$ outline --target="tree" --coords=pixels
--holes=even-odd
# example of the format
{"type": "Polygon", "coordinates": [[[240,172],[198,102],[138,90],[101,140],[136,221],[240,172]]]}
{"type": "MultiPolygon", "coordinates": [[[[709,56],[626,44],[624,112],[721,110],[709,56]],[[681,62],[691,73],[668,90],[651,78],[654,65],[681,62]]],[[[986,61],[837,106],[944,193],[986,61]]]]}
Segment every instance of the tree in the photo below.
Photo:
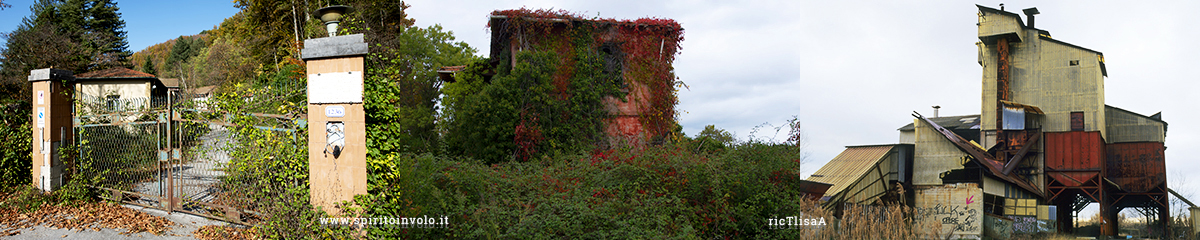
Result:
{"type": "Polygon", "coordinates": [[[175,72],[177,77],[182,75],[181,65],[198,51],[191,49],[192,45],[190,39],[180,35],[175,41],[166,62],[165,67],[168,68],[168,72],[175,72]]]}
{"type": "MultiPolygon", "coordinates": [[[[128,65],[128,57],[132,54],[128,49],[128,43],[126,33],[123,29],[125,27],[125,23],[121,18],[116,2],[112,0],[87,0],[86,5],[85,31],[90,35],[89,47],[94,48],[92,66],[95,69],[104,69],[117,66],[124,66],[128,65]]],[[[81,0],[71,0],[74,1],[83,1],[81,0]]]]}
{"type": "Polygon", "coordinates": [[[722,150],[733,144],[735,140],[732,134],[722,129],[717,128],[713,125],[707,125],[702,131],[698,133],[693,141],[694,148],[698,152],[713,152],[722,150]]]}
{"type": "MultiPolygon", "coordinates": [[[[124,25],[115,3],[110,0],[38,0],[30,8],[30,13],[13,32],[1,35],[8,41],[0,50],[0,104],[7,113],[0,116],[0,120],[8,127],[0,128],[0,170],[0,186],[28,180],[28,156],[30,149],[29,130],[31,91],[27,77],[30,70],[50,67],[69,70],[79,73],[120,65],[126,65],[129,54],[123,29],[124,25]]],[[[0,0],[0,9],[6,8],[7,4],[0,0]]]]}
{"type": "Polygon", "coordinates": [[[381,156],[390,152],[431,152],[440,148],[441,139],[436,131],[435,121],[438,115],[437,103],[439,99],[441,83],[437,76],[437,68],[444,66],[464,65],[476,59],[475,50],[465,43],[455,41],[454,36],[437,25],[426,28],[413,27],[415,20],[408,18],[405,11],[409,6],[401,2],[371,0],[345,1],[356,9],[342,21],[341,28],[343,32],[364,34],[371,51],[365,58],[365,67],[364,106],[368,131],[368,148],[373,156],[381,156]]]}
{"type": "Polygon", "coordinates": [[[154,65],[153,59],[148,58],[143,62],[141,71],[145,73],[153,75],[157,75],[157,72],[154,65]]]}

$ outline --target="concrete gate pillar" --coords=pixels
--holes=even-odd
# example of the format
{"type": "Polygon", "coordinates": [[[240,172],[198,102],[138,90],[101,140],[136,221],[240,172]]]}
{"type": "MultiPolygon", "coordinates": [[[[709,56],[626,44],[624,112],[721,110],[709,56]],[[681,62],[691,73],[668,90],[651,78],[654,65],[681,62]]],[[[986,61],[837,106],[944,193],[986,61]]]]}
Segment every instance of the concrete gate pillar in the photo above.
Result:
{"type": "Polygon", "coordinates": [[[70,144],[73,136],[71,132],[72,126],[72,108],[73,88],[69,84],[75,79],[72,72],[73,71],[47,68],[31,70],[28,80],[32,82],[32,114],[31,118],[32,136],[32,151],[31,155],[32,167],[32,184],[44,191],[53,191],[62,185],[62,171],[65,166],[57,151],[62,144],[70,144]]]}
{"type": "Polygon", "coordinates": [[[356,34],[305,40],[305,46],[301,54],[307,65],[309,152],[309,176],[311,203],[334,215],[340,214],[340,209],[334,208],[335,204],[342,201],[352,201],[355,194],[367,194],[367,184],[365,126],[363,104],[363,56],[368,52],[363,34],[356,34]]]}

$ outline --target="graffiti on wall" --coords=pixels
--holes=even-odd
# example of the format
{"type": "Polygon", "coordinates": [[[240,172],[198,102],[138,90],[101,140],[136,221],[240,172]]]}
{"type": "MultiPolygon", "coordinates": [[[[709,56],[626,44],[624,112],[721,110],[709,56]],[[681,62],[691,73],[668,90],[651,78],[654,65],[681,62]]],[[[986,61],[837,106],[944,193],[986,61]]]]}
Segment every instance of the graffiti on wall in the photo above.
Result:
{"type": "Polygon", "coordinates": [[[985,215],[985,225],[984,234],[994,239],[1010,239],[1013,232],[1013,221],[1005,218],[1000,217],[996,217],[992,215],[985,215]]]}
{"type": "Polygon", "coordinates": [[[919,220],[930,220],[941,223],[940,233],[958,235],[978,235],[982,234],[983,218],[982,189],[973,183],[962,183],[918,190],[916,197],[916,215],[919,220]]]}
{"type": "Polygon", "coordinates": [[[1034,216],[1006,216],[1013,220],[1013,229],[1015,233],[1029,234],[1033,233],[1037,233],[1039,230],[1038,226],[1039,226],[1037,218],[1034,216]]]}

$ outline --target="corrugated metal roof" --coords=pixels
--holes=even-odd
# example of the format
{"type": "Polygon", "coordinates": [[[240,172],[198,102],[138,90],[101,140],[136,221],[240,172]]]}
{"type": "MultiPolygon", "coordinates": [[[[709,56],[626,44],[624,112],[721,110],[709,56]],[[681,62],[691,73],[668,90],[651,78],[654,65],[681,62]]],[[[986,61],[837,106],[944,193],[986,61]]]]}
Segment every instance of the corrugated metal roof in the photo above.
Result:
{"type": "Polygon", "coordinates": [[[855,182],[859,180],[891,151],[896,146],[892,145],[884,145],[882,146],[873,146],[849,147],[813,174],[808,180],[813,181],[826,183],[834,185],[825,192],[824,196],[832,196],[837,194],[855,182]]]}
{"type": "MultiPolygon", "coordinates": [[[[980,115],[976,114],[977,115],[968,115],[956,116],[940,117],[930,118],[932,121],[945,128],[953,130],[962,129],[978,129],[980,122],[980,115]]],[[[914,124],[910,123],[898,129],[899,131],[911,131],[915,130],[914,124]]]]}

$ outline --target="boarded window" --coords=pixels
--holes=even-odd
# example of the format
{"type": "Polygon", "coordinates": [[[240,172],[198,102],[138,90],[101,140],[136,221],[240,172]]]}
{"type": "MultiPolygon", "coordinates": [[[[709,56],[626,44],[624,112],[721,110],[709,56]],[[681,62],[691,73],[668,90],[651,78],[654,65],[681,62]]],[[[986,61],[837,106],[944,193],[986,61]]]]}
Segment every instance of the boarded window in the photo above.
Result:
{"type": "Polygon", "coordinates": [[[1084,123],[1085,121],[1083,112],[1071,112],[1070,115],[1071,130],[1074,131],[1084,131],[1085,125],[1084,123]]]}

